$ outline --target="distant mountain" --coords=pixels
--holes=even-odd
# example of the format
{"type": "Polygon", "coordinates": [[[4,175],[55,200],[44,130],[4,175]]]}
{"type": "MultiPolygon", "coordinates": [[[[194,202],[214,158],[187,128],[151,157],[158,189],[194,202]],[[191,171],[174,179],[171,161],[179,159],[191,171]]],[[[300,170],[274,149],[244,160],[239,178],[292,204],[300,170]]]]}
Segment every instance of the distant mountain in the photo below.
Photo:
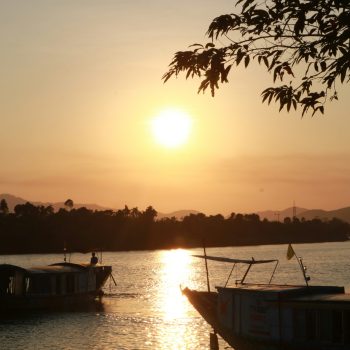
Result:
{"type": "MultiPolygon", "coordinates": [[[[350,207],[347,207],[328,211],[320,209],[314,209],[310,210],[304,208],[296,207],[296,214],[299,219],[303,218],[310,220],[317,218],[321,220],[330,220],[334,218],[337,218],[346,222],[350,223],[350,207]]],[[[52,205],[55,211],[57,211],[61,208],[65,208],[64,202],[36,202],[25,199],[9,194],[0,194],[0,200],[5,199],[11,212],[13,212],[16,205],[29,202],[37,206],[41,205],[46,206],[52,205]]],[[[261,220],[266,219],[270,221],[278,221],[282,222],[287,217],[293,218],[293,207],[282,210],[269,210],[256,212],[259,216],[261,220]]],[[[158,213],[157,219],[168,218],[174,217],[179,220],[191,214],[198,214],[201,212],[194,210],[180,210],[168,213],[158,213]]],[[[78,208],[85,207],[91,210],[108,210],[113,209],[94,204],[90,204],[74,203],[74,208],[78,208]]]]}
{"type": "MultiPolygon", "coordinates": [[[[42,205],[47,206],[52,205],[55,211],[57,211],[61,208],[65,208],[64,202],[38,202],[25,199],[9,194],[0,194],[0,200],[5,199],[8,205],[10,212],[14,212],[14,207],[19,204],[24,204],[28,202],[36,206],[42,205]]],[[[198,214],[199,212],[195,210],[179,210],[169,213],[158,213],[157,218],[158,219],[167,217],[171,218],[172,217],[176,217],[177,219],[181,219],[186,216],[192,214],[198,214]]],[[[91,210],[108,210],[113,209],[94,204],[90,204],[74,203],[74,207],[75,209],[79,208],[84,207],[91,210]]]]}
{"type": "MultiPolygon", "coordinates": [[[[38,202],[32,201],[18,197],[15,196],[10,194],[0,194],[0,200],[5,199],[8,205],[10,212],[14,212],[14,207],[19,204],[24,204],[28,202],[36,206],[47,206],[52,205],[55,211],[57,211],[61,208],[65,208],[64,203],[65,202],[38,202]]],[[[109,208],[103,207],[96,204],[88,204],[74,203],[74,208],[78,208],[85,207],[88,209],[93,210],[107,210],[111,208],[109,208]]]]}
{"type": "Polygon", "coordinates": [[[164,218],[170,218],[174,217],[177,219],[182,219],[186,216],[190,215],[191,214],[198,214],[201,212],[194,210],[179,210],[169,213],[158,213],[157,218],[158,220],[164,218]]]}
{"type": "Polygon", "coordinates": [[[344,207],[346,208],[342,208],[335,210],[327,211],[320,209],[318,209],[308,210],[298,215],[298,219],[303,217],[308,220],[312,219],[317,218],[324,221],[325,220],[330,220],[334,218],[338,218],[339,219],[347,222],[350,223],[350,207],[344,207]]]}
{"type": "MultiPolygon", "coordinates": [[[[299,219],[304,218],[307,220],[311,220],[316,218],[323,221],[332,219],[337,218],[346,222],[350,223],[350,207],[341,208],[336,210],[332,210],[328,211],[320,209],[310,209],[312,210],[296,207],[296,215],[299,219]]],[[[276,210],[276,211],[271,210],[258,212],[257,213],[262,221],[265,218],[271,221],[282,221],[287,217],[293,218],[293,207],[291,207],[281,211],[276,210]]]]}
{"type": "Polygon", "coordinates": [[[5,199],[7,203],[8,207],[11,213],[13,211],[15,206],[18,204],[25,204],[27,201],[22,198],[14,196],[15,195],[5,194],[1,194],[0,196],[0,200],[5,199]]]}
{"type": "MultiPolygon", "coordinates": [[[[265,218],[270,221],[281,221],[281,222],[287,217],[293,218],[293,207],[291,207],[283,210],[270,210],[257,212],[261,220],[265,219],[265,218]]],[[[308,209],[297,207],[296,208],[296,214],[298,217],[303,213],[307,211],[308,211],[308,209]]]]}
{"type": "MultiPolygon", "coordinates": [[[[307,220],[318,219],[323,221],[330,220],[334,218],[337,218],[346,222],[350,223],[350,207],[347,207],[335,210],[328,211],[320,209],[313,209],[311,210],[299,207],[296,207],[296,215],[299,219],[304,218],[307,220]]],[[[261,220],[266,219],[270,221],[278,221],[282,222],[286,217],[293,218],[293,207],[290,207],[283,210],[271,210],[256,212],[259,216],[261,220]]],[[[158,213],[157,219],[161,219],[167,217],[169,218],[174,217],[177,219],[182,219],[186,216],[193,214],[198,214],[201,212],[194,210],[179,210],[167,214],[163,213],[158,213]]]]}

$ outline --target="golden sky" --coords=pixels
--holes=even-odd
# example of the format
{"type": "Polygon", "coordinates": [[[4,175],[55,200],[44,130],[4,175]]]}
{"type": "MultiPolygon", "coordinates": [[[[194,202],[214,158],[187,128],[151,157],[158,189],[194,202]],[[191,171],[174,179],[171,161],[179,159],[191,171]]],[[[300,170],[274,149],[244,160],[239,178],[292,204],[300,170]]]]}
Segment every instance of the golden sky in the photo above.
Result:
{"type": "Polygon", "coordinates": [[[283,209],[293,204],[306,208],[334,209],[350,205],[350,148],[349,135],[350,85],[339,88],[340,101],[327,104],[325,115],[301,117],[301,113],[278,113],[278,107],[261,104],[260,92],[271,84],[271,78],[262,67],[254,66],[247,70],[232,71],[230,83],[220,89],[214,99],[209,94],[197,95],[198,81],[187,81],[182,77],[163,84],[161,78],[176,51],[196,42],[206,42],[204,35],[211,19],[218,15],[232,12],[232,1],[224,0],[214,1],[204,0],[185,1],[151,0],[135,1],[105,0],[1,0],[0,5],[0,114],[1,118],[0,139],[1,150],[0,193],[9,193],[36,201],[63,201],[69,198],[81,203],[94,203],[115,208],[137,206],[142,209],[151,204],[161,213],[181,209],[194,209],[208,213],[250,212],[267,209],[283,209]],[[152,119],[165,109],[183,110],[191,117],[192,127],[188,142],[178,148],[167,148],[156,142],[151,130],[152,119]]]}

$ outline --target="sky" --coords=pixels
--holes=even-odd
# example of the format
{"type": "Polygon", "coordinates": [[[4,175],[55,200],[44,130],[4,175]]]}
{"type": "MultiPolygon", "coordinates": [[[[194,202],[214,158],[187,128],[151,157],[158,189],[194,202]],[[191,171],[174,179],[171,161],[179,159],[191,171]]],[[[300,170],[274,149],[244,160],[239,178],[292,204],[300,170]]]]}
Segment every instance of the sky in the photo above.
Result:
{"type": "Polygon", "coordinates": [[[9,193],[34,201],[57,202],[70,198],[77,203],[94,203],[111,208],[136,207],[143,209],[151,204],[159,213],[191,208],[209,214],[283,209],[294,205],[310,209],[322,208],[328,210],[350,206],[350,148],[349,135],[350,85],[339,87],[339,101],[327,104],[325,114],[301,117],[301,112],[278,112],[278,105],[262,105],[260,92],[272,84],[272,78],[262,67],[254,66],[246,70],[242,68],[231,72],[230,83],[221,87],[213,99],[209,93],[197,95],[199,80],[172,79],[164,85],[161,79],[175,52],[197,42],[206,43],[205,33],[213,17],[233,11],[232,1],[136,0],[0,0],[0,165],[0,193],[9,193]],[[152,133],[152,121],[162,110],[172,109],[186,112],[191,117],[192,126],[187,143],[177,148],[168,148],[159,144],[152,133]]]}

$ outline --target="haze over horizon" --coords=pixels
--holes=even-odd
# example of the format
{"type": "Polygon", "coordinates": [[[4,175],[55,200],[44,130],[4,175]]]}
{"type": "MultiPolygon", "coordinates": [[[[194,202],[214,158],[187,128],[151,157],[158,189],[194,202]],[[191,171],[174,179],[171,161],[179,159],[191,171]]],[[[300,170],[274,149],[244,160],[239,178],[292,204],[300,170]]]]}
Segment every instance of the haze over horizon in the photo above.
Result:
{"type": "Polygon", "coordinates": [[[230,83],[220,89],[213,99],[209,93],[197,95],[198,81],[190,81],[180,78],[163,85],[161,78],[174,53],[196,42],[205,42],[204,36],[211,19],[218,15],[232,12],[232,1],[224,0],[214,3],[210,1],[176,2],[154,0],[135,3],[106,0],[53,0],[3,0],[0,5],[0,42],[2,54],[0,58],[0,112],[2,124],[0,131],[1,160],[0,179],[0,193],[9,193],[35,201],[58,202],[71,197],[76,203],[96,203],[102,206],[120,208],[125,206],[144,208],[151,205],[161,212],[170,212],[184,208],[193,209],[207,213],[248,212],[291,207],[294,199],[297,206],[329,210],[349,206],[350,190],[349,94],[350,85],[339,86],[339,101],[327,104],[325,114],[301,118],[301,111],[278,113],[278,106],[261,104],[260,92],[272,84],[272,78],[256,65],[247,70],[241,69],[233,74],[230,83]],[[152,133],[152,122],[159,113],[168,109],[186,112],[192,122],[187,141],[173,149],[159,143],[152,133]]]}

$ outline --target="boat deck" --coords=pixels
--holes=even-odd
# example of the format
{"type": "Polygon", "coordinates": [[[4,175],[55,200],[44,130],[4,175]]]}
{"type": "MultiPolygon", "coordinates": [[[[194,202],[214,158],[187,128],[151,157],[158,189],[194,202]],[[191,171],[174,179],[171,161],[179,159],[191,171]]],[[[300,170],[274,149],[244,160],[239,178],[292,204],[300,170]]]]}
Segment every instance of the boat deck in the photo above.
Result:
{"type": "MultiPolygon", "coordinates": [[[[287,293],[289,294],[297,292],[302,293],[312,293],[319,292],[320,294],[327,293],[345,293],[344,287],[334,286],[320,286],[290,285],[268,284],[261,284],[245,283],[243,284],[239,284],[233,287],[225,287],[225,289],[230,290],[230,289],[234,290],[251,291],[267,292],[280,293],[287,293]]],[[[224,288],[219,286],[218,286],[217,289],[224,288]]]]}

